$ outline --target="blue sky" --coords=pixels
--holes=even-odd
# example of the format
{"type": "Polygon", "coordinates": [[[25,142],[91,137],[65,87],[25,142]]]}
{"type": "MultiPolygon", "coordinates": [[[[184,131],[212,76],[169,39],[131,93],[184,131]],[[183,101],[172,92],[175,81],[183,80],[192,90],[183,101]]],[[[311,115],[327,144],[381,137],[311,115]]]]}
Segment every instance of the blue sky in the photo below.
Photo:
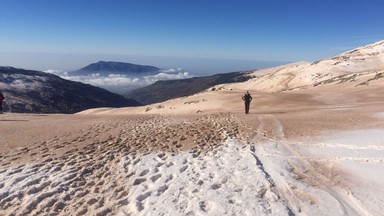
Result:
{"type": "Polygon", "coordinates": [[[332,56],[356,47],[384,39],[384,2],[380,0],[323,0],[319,1],[303,0],[220,0],[91,0],[0,0],[0,64],[41,70],[48,69],[74,70],[99,60],[111,60],[153,65],[160,67],[183,67],[196,72],[226,72],[238,69],[252,69],[286,62],[303,61],[313,61],[332,56]]]}

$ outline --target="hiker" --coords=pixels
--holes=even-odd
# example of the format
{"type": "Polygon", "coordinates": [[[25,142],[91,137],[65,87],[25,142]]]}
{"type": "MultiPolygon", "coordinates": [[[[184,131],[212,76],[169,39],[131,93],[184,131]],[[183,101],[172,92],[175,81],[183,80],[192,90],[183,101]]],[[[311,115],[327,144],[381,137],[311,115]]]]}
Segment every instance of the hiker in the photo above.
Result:
{"type": "Polygon", "coordinates": [[[2,103],[5,98],[1,91],[0,92],[0,114],[4,113],[3,112],[2,103]]]}
{"type": "Polygon", "coordinates": [[[243,97],[242,98],[245,104],[245,113],[248,114],[249,112],[250,103],[252,100],[252,98],[249,92],[247,91],[243,97]]]}

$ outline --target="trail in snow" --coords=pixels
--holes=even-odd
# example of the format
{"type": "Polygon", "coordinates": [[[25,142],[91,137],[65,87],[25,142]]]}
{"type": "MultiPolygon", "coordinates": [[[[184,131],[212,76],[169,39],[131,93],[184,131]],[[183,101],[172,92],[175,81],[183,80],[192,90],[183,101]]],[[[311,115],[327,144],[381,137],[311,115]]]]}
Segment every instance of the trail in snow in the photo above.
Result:
{"type": "MultiPolygon", "coordinates": [[[[374,190],[364,193],[360,192],[370,188],[365,185],[360,189],[354,190],[353,186],[359,186],[349,179],[350,175],[338,169],[337,160],[329,159],[323,155],[321,160],[310,151],[311,144],[304,145],[297,142],[285,140],[284,128],[274,115],[262,115],[259,120],[260,124],[250,145],[246,145],[234,140],[227,141],[223,145],[211,152],[197,156],[192,153],[181,153],[176,155],[160,153],[159,155],[152,154],[125,158],[125,166],[133,170],[134,177],[131,181],[132,190],[129,195],[130,208],[128,212],[140,215],[154,214],[197,215],[340,215],[376,215],[381,213],[383,204],[382,191],[376,197],[374,190]],[[362,199],[366,195],[371,196],[368,201],[362,199]]],[[[345,154],[349,154],[348,149],[354,149],[353,145],[343,150],[345,154]]],[[[361,145],[361,149],[370,149],[369,145],[361,145]]],[[[344,155],[338,158],[349,158],[344,155]]],[[[375,149],[382,149],[376,145],[375,149]]],[[[347,141],[342,146],[348,145],[347,141]]]]}
{"type": "Polygon", "coordinates": [[[260,163],[255,161],[254,155],[250,150],[248,145],[242,144],[235,140],[229,140],[215,150],[198,156],[192,153],[185,152],[174,155],[167,153],[151,154],[135,157],[127,156],[123,162],[123,166],[135,173],[130,182],[131,188],[129,201],[130,205],[129,212],[135,215],[148,215],[152,214],[161,215],[289,215],[291,211],[287,207],[285,203],[274,190],[275,185],[271,181],[260,163]]]}
{"type": "MultiPolygon", "coordinates": [[[[349,149],[355,149],[353,145],[349,146],[347,142],[338,146],[341,147],[347,145],[348,147],[343,150],[341,155],[337,156],[330,153],[327,155],[317,156],[309,150],[313,147],[309,144],[292,143],[285,140],[284,135],[283,128],[278,119],[272,115],[261,115],[259,121],[260,123],[253,141],[255,148],[255,154],[263,164],[265,170],[269,173],[270,177],[275,183],[278,189],[277,193],[283,197],[294,212],[299,214],[302,213],[309,215],[375,215],[383,211],[383,207],[376,207],[377,203],[382,206],[384,199],[379,197],[371,198],[367,201],[363,197],[355,195],[354,190],[359,193],[363,190],[368,189],[366,185],[361,189],[352,189],[354,182],[349,182],[350,175],[340,170],[339,164],[335,162],[342,160],[352,160],[355,162],[362,162],[358,159],[366,160],[366,158],[355,158],[346,155],[354,154],[349,149]]],[[[368,155],[373,156],[372,160],[365,162],[377,162],[381,161],[379,154],[382,158],[384,152],[372,152],[368,155]]],[[[372,149],[369,145],[360,145],[360,149],[372,149]]],[[[375,191],[370,191],[368,194],[374,195],[375,191]]],[[[382,147],[373,147],[376,149],[381,149],[382,147]]]]}

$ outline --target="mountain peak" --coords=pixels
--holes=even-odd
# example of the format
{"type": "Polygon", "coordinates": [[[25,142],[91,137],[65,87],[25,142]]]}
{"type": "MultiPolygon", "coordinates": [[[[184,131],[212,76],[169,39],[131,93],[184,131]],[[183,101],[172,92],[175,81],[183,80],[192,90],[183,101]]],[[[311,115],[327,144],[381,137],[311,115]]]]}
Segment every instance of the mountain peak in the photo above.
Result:
{"type": "Polygon", "coordinates": [[[159,68],[153,66],[145,65],[141,65],[129,63],[120,62],[112,61],[98,61],[97,63],[93,63],[76,71],[70,73],[72,73],[78,75],[88,75],[94,73],[99,73],[102,75],[107,75],[112,73],[136,75],[139,74],[151,74],[160,70],[159,68]]]}

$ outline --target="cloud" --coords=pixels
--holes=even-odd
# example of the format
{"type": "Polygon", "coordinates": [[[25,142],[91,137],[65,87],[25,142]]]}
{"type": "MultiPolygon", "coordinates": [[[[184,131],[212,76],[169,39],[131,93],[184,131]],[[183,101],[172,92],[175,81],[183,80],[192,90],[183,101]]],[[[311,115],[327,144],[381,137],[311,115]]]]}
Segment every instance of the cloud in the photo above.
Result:
{"type": "Polygon", "coordinates": [[[98,73],[93,74],[85,76],[70,76],[67,71],[53,70],[46,70],[45,72],[54,74],[68,80],[76,81],[89,84],[103,88],[113,92],[123,94],[135,89],[147,86],[152,84],[160,80],[166,80],[183,79],[192,77],[186,70],[185,72],[182,68],[162,70],[158,73],[153,75],[139,76],[129,76],[122,74],[110,74],[107,76],[102,76],[98,73]]]}
{"type": "Polygon", "coordinates": [[[50,70],[46,70],[43,72],[54,74],[58,76],[68,76],[68,72],[66,71],[58,70],[48,69],[50,70]]]}

